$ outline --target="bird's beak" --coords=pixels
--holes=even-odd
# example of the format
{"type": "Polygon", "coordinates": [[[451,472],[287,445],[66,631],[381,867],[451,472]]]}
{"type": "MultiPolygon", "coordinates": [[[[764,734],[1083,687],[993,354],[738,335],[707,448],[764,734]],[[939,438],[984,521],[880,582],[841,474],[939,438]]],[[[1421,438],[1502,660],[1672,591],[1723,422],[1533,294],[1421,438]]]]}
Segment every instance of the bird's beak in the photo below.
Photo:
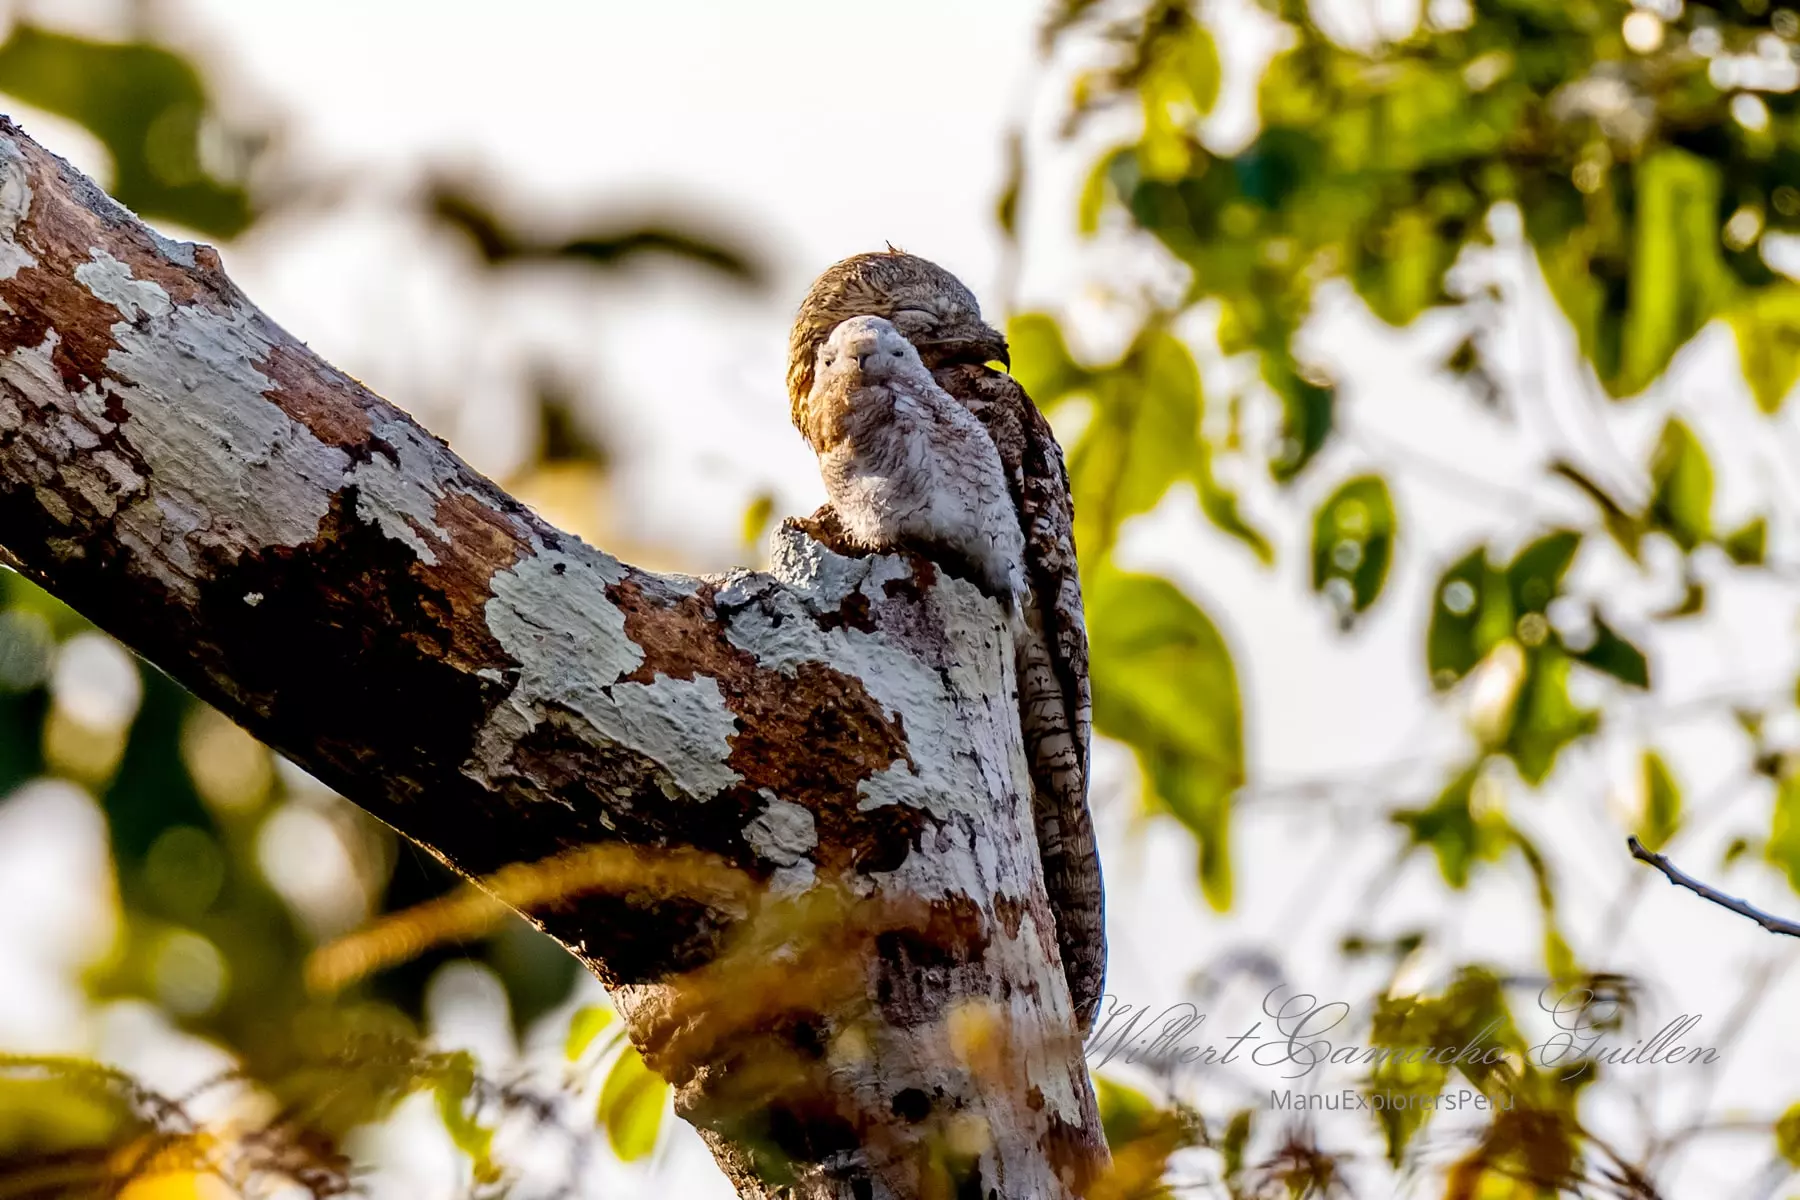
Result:
{"type": "Polygon", "coordinates": [[[955,334],[916,343],[919,349],[939,364],[956,362],[984,364],[997,361],[1007,369],[1011,369],[1010,351],[1005,337],[997,331],[984,326],[978,331],[967,335],[955,334]]]}

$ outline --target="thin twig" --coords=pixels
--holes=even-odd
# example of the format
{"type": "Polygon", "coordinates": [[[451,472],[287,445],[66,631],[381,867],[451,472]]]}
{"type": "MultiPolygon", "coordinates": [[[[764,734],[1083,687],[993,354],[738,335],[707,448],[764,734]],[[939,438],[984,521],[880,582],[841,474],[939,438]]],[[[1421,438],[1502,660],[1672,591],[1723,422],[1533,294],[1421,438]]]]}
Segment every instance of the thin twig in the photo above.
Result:
{"type": "Polygon", "coordinates": [[[1633,857],[1656,868],[1675,886],[1686,888],[1702,898],[1730,911],[1753,920],[1771,933],[1800,938],[1800,924],[1771,915],[1741,899],[1728,896],[1680,870],[1664,855],[1647,850],[1634,835],[1628,837],[1628,845],[1633,857]]]}

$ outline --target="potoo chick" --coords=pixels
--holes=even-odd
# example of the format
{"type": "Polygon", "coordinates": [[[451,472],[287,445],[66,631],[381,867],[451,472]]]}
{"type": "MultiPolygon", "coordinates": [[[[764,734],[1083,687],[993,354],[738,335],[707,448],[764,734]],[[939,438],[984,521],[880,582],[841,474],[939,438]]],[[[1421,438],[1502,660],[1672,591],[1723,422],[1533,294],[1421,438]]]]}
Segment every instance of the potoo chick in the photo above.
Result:
{"type": "Polygon", "coordinates": [[[863,315],[838,324],[818,349],[805,433],[817,453],[830,502],[845,538],[859,550],[874,552],[909,546],[945,552],[973,571],[980,586],[1016,614],[1026,588],[1023,570],[1024,540],[996,448],[979,421],[936,384],[913,345],[884,318],[863,315]]]}
{"type": "MultiPolygon", "coordinates": [[[[812,535],[846,553],[901,548],[898,543],[868,538],[871,514],[850,512],[831,483],[832,432],[852,417],[836,415],[847,401],[853,411],[859,402],[839,385],[820,389],[825,352],[846,324],[863,337],[872,316],[905,337],[938,388],[977,420],[998,459],[1005,487],[1007,525],[1022,547],[1023,593],[1016,629],[1021,725],[1032,777],[1034,825],[1062,961],[1081,1033],[1089,1032],[1102,996],[1106,963],[1102,878],[1087,800],[1091,729],[1088,647],[1072,528],[1072,505],[1062,453],[1044,417],[1017,381],[988,363],[1011,365],[1004,336],[983,321],[974,295],[950,273],[927,260],[892,249],[845,258],[818,277],[801,305],[789,340],[788,387],[793,420],[821,458],[832,500],[806,524],[812,535]]],[[[856,495],[880,506],[887,501],[866,490],[856,495]]]]}

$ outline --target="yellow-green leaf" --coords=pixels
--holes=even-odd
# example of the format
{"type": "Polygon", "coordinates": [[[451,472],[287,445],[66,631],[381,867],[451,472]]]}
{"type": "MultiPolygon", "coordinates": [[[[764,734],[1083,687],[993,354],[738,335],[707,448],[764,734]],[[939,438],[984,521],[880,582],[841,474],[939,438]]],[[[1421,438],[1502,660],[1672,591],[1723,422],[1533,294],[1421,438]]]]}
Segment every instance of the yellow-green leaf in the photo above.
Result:
{"type": "Polygon", "coordinates": [[[1645,750],[1642,761],[1644,807],[1635,831],[1639,841],[1652,851],[1660,850],[1679,828],[1682,815],[1681,789],[1662,757],[1653,750],[1645,750]]]}
{"type": "Polygon", "coordinates": [[[666,1106],[668,1088],[664,1080],[649,1069],[636,1049],[627,1043],[614,1062],[602,1086],[597,1114],[615,1154],[623,1161],[632,1162],[648,1156],[655,1146],[666,1106]]]}
{"type": "Polygon", "coordinates": [[[1427,666],[1433,686],[1447,689],[1465,676],[1498,642],[1512,634],[1514,621],[1512,595],[1507,579],[1489,563],[1485,547],[1478,547],[1446,570],[1437,582],[1427,634],[1427,666]]]}
{"type": "Polygon", "coordinates": [[[571,1019],[565,1050],[567,1059],[572,1061],[582,1057],[600,1034],[611,1025],[615,1014],[612,1009],[597,1004],[580,1008],[571,1019]]]}
{"type": "Polygon", "coordinates": [[[469,1156],[476,1179],[490,1183],[499,1177],[498,1167],[491,1158],[494,1132],[476,1121],[473,1113],[475,1074],[473,1061],[466,1053],[451,1055],[440,1067],[433,1080],[433,1090],[440,1119],[456,1148],[469,1156]]]}
{"type": "Polygon", "coordinates": [[[1167,580],[1102,568],[1087,579],[1095,729],[1133,747],[1153,800],[1195,834],[1199,847],[1199,875],[1208,900],[1221,910],[1230,904],[1229,816],[1231,795],[1244,781],[1242,718],[1235,670],[1229,648],[1208,616],[1167,580]]]}
{"type": "Polygon", "coordinates": [[[1609,383],[1617,395],[1641,391],[1665,369],[1676,351],[1727,305],[1732,287],[1721,253],[1721,224],[1718,217],[1719,169],[1714,163],[1683,151],[1664,148],[1636,166],[1633,252],[1630,264],[1630,292],[1624,319],[1618,378],[1609,383]]]}
{"type": "Polygon", "coordinates": [[[1013,317],[1007,324],[1007,339],[1012,362],[1011,372],[1040,408],[1047,412],[1066,395],[1086,384],[1089,373],[1074,361],[1060,327],[1054,316],[1040,312],[1030,312],[1013,317]]]}
{"type": "Polygon", "coordinates": [[[1571,660],[1552,644],[1527,653],[1525,674],[1515,699],[1513,715],[1503,750],[1515,763],[1523,780],[1535,787],[1547,778],[1561,749],[1573,741],[1593,733],[1600,723],[1597,712],[1579,707],[1569,695],[1568,682],[1571,660]]]}
{"type": "Polygon", "coordinates": [[[1216,44],[1208,27],[1177,9],[1177,16],[1156,40],[1138,84],[1144,115],[1144,132],[1137,151],[1147,177],[1174,181],[1188,173],[1197,143],[1199,120],[1209,112],[1217,98],[1221,76],[1221,66],[1216,44]]]}
{"type": "Polygon", "coordinates": [[[1447,884],[1459,891],[1468,885],[1472,866],[1479,861],[1497,861],[1508,844],[1504,818],[1494,813],[1478,813],[1474,804],[1475,789],[1483,773],[1483,762],[1479,760],[1460,771],[1431,806],[1421,809],[1395,811],[1392,820],[1407,830],[1414,845],[1432,849],[1447,884]]]}
{"type": "Polygon", "coordinates": [[[1785,873],[1792,888],[1800,893],[1800,774],[1790,772],[1781,779],[1776,789],[1770,836],[1764,850],[1765,859],[1785,873]]]}
{"type": "Polygon", "coordinates": [[[1726,536],[1721,545],[1728,556],[1737,564],[1743,566],[1759,566],[1766,560],[1767,524],[1766,518],[1758,517],[1726,536]]]}
{"type": "MultiPolygon", "coordinates": [[[[1222,530],[1245,541],[1266,562],[1273,553],[1265,539],[1241,517],[1234,496],[1219,485],[1211,470],[1211,448],[1201,437],[1202,392],[1199,371],[1187,346],[1166,328],[1154,324],[1141,331],[1123,358],[1111,366],[1085,371],[1071,364],[1049,374],[1045,386],[1077,382],[1094,403],[1094,413],[1068,458],[1075,507],[1077,544],[1084,555],[1097,559],[1107,554],[1124,522],[1157,506],[1172,485],[1185,480],[1194,483],[1204,513],[1222,530]]],[[[1057,362],[1061,337],[1035,323],[1025,328],[1029,341],[1042,347],[1039,356],[1044,362],[1057,362]]]]}
{"type": "Polygon", "coordinates": [[[1652,526],[1665,532],[1685,551],[1691,551],[1710,536],[1714,481],[1712,469],[1704,448],[1686,424],[1672,417],[1665,425],[1649,466],[1653,490],[1649,514],[1652,526]]]}
{"type": "Polygon", "coordinates": [[[1729,321],[1735,335],[1745,377],[1756,403],[1765,413],[1775,414],[1800,377],[1800,286],[1777,286],[1760,289],[1730,314],[1729,321]]]}
{"type": "Polygon", "coordinates": [[[1102,1075],[1094,1075],[1093,1080],[1103,1132],[1109,1146],[1115,1149],[1136,1140],[1149,1122],[1153,1121],[1159,1112],[1158,1106],[1141,1091],[1102,1075]]]}
{"type": "Polygon", "coordinates": [[[1345,482],[1318,508],[1314,518],[1312,587],[1331,596],[1345,615],[1366,611],[1377,598],[1386,579],[1392,557],[1396,520],[1391,494],[1384,480],[1377,476],[1361,476],[1345,482]]]}
{"type": "Polygon", "coordinates": [[[1774,1130],[1777,1152],[1792,1168],[1800,1169],[1800,1102],[1789,1107],[1775,1125],[1774,1130]]]}

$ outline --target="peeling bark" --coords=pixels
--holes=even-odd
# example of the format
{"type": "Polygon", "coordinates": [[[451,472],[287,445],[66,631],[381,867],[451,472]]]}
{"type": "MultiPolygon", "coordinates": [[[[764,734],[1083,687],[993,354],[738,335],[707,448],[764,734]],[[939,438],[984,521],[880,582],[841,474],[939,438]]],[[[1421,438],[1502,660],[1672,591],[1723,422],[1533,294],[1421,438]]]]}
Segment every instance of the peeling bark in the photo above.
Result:
{"type": "Polygon", "coordinates": [[[545,524],[396,409],[323,362],[253,307],[224,276],[214,251],[161,238],[0,118],[0,543],[27,574],[263,739],[470,878],[596,845],[712,866],[717,886],[610,888],[569,895],[527,914],[614,990],[633,1037],[746,1197],[1054,1197],[1081,1194],[1107,1163],[1039,873],[1008,645],[998,609],[971,586],[912,558],[842,559],[790,527],[778,535],[775,570],[702,580],[641,572],[545,524]]]}

